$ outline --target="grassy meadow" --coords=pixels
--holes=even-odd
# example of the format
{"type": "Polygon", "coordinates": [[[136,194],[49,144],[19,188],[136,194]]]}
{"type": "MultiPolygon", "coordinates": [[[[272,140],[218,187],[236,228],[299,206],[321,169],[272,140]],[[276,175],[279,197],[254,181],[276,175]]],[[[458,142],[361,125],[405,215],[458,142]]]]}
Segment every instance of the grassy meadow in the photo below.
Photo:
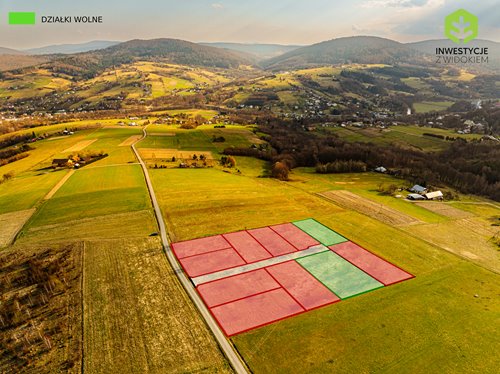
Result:
{"type": "Polygon", "coordinates": [[[483,212],[473,219],[482,223],[481,230],[467,239],[467,226],[460,237],[446,231],[454,227],[453,232],[468,224],[462,220],[456,220],[400,199],[381,195],[376,191],[380,184],[396,184],[406,188],[406,182],[376,173],[325,175],[317,175],[310,169],[297,169],[292,173],[290,183],[257,177],[265,174],[266,164],[237,157],[237,167],[241,167],[242,175],[217,169],[186,170],[176,169],[150,170],[152,179],[172,240],[176,241],[313,217],[354,241],[415,275],[414,279],[236,336],[231,339],[254,373],[324,372],[401,372],[424,373],[437,371],[451,373],[468,372],[477,367],[484,373],[496,372],[495,359],[483,359],[495,356],[494,322],[500,310],[500,305],[494,297],[500,290],[495,281],[496,274],[484,268],[488,262],[498,261],[498,253],[487,237],[492,234],[485,218],[497,210],[483,212]],[[331,190],[348,190],[366,199],[382,204],[419,220],[421,224],[396,228],[362,214],[338,206],[316,194],[331,190]],[[466,239],[470,258],[455,255],[454,250],[459,245],[463,246],[466,239]],[[434,240],[429,233],[435,233],[441,241],[434,240]]]}
{"type": "Polygon", "coordinates": [[[189,372],[224,373],[232,372],[194,306],[167,262],[158,239],[140,240],[125,240],[93,242],[86,243],[84,257],[84,319],[85,353],[84,370],[91,373],[102,372],[144,373],[185,373],[189,372]]]}
{"type": "MultiPolygon", "coordinates": [[[[379,185],[395,184],[405,189],[410,183],[386,175],[369,173],[319,175],[311,168],[294,169],[287,183],[268,178],[270,163],[246,157],[236,157],[236,167],[148,169],[172,240],[178,241],[309,218],[314,218],[352,240],[415,275],[414,279],[272,324],[231,338],[232,342],[254,373],[319,373],[330,372],[439,373],[496,372],[496,327],[500,310],[498,276],[499,252],[490,240],[497,230],[492,219],[500,214],[499,206],[471,196],[461,196],[459,201],[445,203],[465,214],[454,217],[378,192],[379,185]],[[318,194],[345,189],[362,200],[380,204],[414,219],[418,223],[396,227],[358,211],[340,206],[318,194]]],[[[115,127],[118,120],[110,120],[96,128],[78,132],[73,136],[36,142],[28,158],[6,165],[17,170],[13,179],[0,185],[0,214],[36,208],[36,212],[22,230],[18,240],[18,246],[44,246],[69,242],[83,243],[83,334],[84,370],[90,372],[114,372],[225,373],[231,370],[204,323],[168,265],[157,238],[148,238],[157,228],[141,168],[126,141],[142,134],[141,128],[115,127]],[[108,157],[74,172],[49,200],[43,199],[68,171],[41,170],[54,158],[68,155],[63,151],[83,141],[92,141],[83,151],[105,151],[108,157]]],[[[149,136],[137,144],[140,149],[175,149],[190,152],[208,151],[218,158],[224,147],[245,147],[260,143],[251,126],[228,126],[223,130],[207,124],[191,131],[168,125],[150,125],[147,129],[149,136]],[[225,143],[213,143],[213,136],[226,138],[225,143]]],[[[447,142],[423,136],[423,132],[439,131],[399,125],[384,133],[373,133],[350,128],[332,129],[368,141],[390,142],[396,138],[407,144],[427,150],[443,149],[447,142]]],[[[440,130],[438,134],[457,136],[440,130]]]]}

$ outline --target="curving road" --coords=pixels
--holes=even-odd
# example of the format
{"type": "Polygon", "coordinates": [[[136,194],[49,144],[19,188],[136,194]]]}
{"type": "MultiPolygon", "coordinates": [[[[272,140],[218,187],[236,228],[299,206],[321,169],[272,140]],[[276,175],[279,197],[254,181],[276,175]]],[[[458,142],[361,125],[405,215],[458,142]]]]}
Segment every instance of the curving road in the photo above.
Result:
{"type": "Polygon", "coordinates": [[[143,128],[143,137],[135,142],[132,146],[133,151],[138,159],[143,171],[153,206],[157,222],[158,222],[163,249],[170,264],[181,283],[188,294],[199,311],[215,337],[220,347],[229,361],[236,373],[241,374],[248,374],[247,370],[242,361],[239,355],[228,341],[216,322],[197,293],[193,285],[183,271],[180,265],[174,255],[170,247],[166,228],[160,207],[157,200],[151,181],[146,164],[145,164],[135,146],[140,141],[144,139],[147,135],[146,128],[143,128]]]}

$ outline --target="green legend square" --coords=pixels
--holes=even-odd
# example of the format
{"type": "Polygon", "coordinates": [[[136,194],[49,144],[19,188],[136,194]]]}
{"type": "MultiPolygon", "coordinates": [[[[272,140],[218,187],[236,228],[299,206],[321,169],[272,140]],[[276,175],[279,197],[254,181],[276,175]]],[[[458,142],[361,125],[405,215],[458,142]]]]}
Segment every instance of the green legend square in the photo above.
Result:
{"type": "Polygon", "coordinates": [[[35,12],[9,12],[9,24],[12,25],[34,25],[36,22],[36,16],[35,12]]]}

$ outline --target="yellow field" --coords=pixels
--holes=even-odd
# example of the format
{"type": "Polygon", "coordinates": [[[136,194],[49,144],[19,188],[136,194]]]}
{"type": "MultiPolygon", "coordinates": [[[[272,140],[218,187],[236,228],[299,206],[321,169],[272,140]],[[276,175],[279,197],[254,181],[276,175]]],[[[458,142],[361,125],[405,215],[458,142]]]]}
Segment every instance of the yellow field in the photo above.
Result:
{"type": "Polygon", "coordinates": [[[185,151],[174,149],[150,148],[143,148],[139,150],[141,157],[148,160],[161,159],[171,159],[173,156],[177,159],[192,159],[193,155],[199,156],[203,155],[209,160],[213,160],[214,158],[211,152],[203,151],[185,151]]]}
{"type": "Polygon", "coordinates": [[[496,272],[500,272],[500,254],[492,239],[495,235],[499,235],[500,231],[498,227],[491,226],[485,219],[479,217],[460,219],[434,224],[425,224],[410,226],[402,229],[419,238],[480,265],[496,272]]]}
{"type": "Polygon", "coordinates": [[[130,146],[143,137],[141,136],[143,135],[133,135],[118,145],[121,146],[130,146]]]}

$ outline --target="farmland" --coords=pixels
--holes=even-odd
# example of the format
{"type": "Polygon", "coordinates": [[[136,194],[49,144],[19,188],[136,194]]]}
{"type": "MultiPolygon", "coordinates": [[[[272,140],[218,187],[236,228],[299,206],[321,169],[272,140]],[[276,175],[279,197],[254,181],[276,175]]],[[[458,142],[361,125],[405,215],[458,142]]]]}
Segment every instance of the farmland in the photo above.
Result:
{"type": "MultiPolygon", "coordinates": [[[[68,285],[67,294],[81,294],[83,298],[73,299],[74,307],[84,312],[71,317],[75,326],[83,326],[84,331],[73,336],[76,344],[67,360],[84,355],[84,369],[92,372],[106,370],[132,372],[183,372],[187,370],[225,373],[231,370],[195,308],[191,303],[164,257],[158,240],[147,236],[158,230],[151,208],[149,197],[140,166],[128,162],[136,160],[129,146],[120,145],[132,136],[142,133],[141,129],[117,128],[106,127],[63,139],[41,141],[28,157],[27,170],[0,186],[3,195],[1,219],[6,218],[13,223],[29,218],[13,248],[49,248],[70,245],[82,250],[73,254],[80,259],[72,270],[77,278],[83,277],[83,292],[80,288],[80,281],[68,285]],[[38,175],[39,164],[29,158],[36,158],[44,166],[55,154],[46,152],[42,146],[45,142],[56,144],[62,142],[57,148],[63,157],[67,148],[83,142],[89,143],[86,148],[102,149],[108,153],[111,161],[102,160],[79,170],[67,171],[51,171],[38,175]],[[31,219],[21,209],[37,208],[31,219]],[[131,344],[124,350],[124,343],[131,344]]],[[[62,364],[49,354],[56,355],[58,360],[64,360],[66,356],[58,351],[41,351],[44,358],[56,370],[62,364]]],[[[2,238],[9,236],[2,232],[2,238]]],[[[51,333],[52,340],[57,337],[51,333]]]]}
{"type": "Polygon", "coordinates": [[[165,259],[158,241],[150,238],[150,240],[120,240],[112,242],[91,242],[86,245],[84,261],[84,302],[85,370],[91,372],[100,372],[104,371],[136,373],[153,372],[163,372],[176,373],[201,371],[215,373],[227,373],[231,371],[197,313],[165,259]]]}
{"type": "Polygon", "coordinates": [[[416,275],[413,280],[336,304],[239,335],[231,338],[249,366],[254,372],[337,371],[341,372],[372,371],[400,372],[406,367],[413,367],[412,371],[425,373],[436,369],[432,362],[439,361],[444,371],[455,372],[478,366],[484,372],[494,372],[494,362],[481,360],[483,351],[492,353],[494,319],[500,308],[493,296],[499,290],[489,264],[498,263],[498,253],[489,239],[496,231],[485,220],[497,210],[481,211],[474,205],[469,206],[479,215],[469,221],[420,206],[379,194],[376,189],[380,184],[401,183],[390,177],[378,174],[346,174],[318,176],[307,169],[297,169],[286,183],[254,177],[264,173],[264,165],[236,157],[243,166],[241,175],[222,173],[218,169],[186,170],[171,169],[150,171],[172,241],[178,241],[281,223],[295,219],[313,217],[373,252],[416,275]],[[392,226],[394,222],[380,219],[378,215],[367,217],[372,213],[326,201],[316,193],[331,191],[351,191],[372,202],[370,206],[387,206],[398,217],[408,217],[413,224],[399,228],[392,226]],[[362,361],[354,360],[351,351],[369,358],[362,361]],[[272,364],[277,357],[287,362],[277,367],[272,364]],[[419,360],[422,355],[433,357],[433,360],[419,360]],[[447,340],[444,344],[436,337],[445,335],[447,340]],[[475,342],[475,344],[457,345],[461,341],[475,342]],[[464,233],[458,237],[445,232],[464,233]],[[412,315],[411,321],[406,320],[405,315],[412,315]],[[469,253],[458,253],[457,248],[469,253]],[[458,323],[466,328],[455,328],[458,323]],[[464,286],[455,287],[458,282],[464,286]],[[490,337],[483,339],[483,333],[490,337]]]}
{"type": "Polygon", "coordinates": [[[447,148],[450,143],[444,139],[429,136],[423,134],[433,134],[438,136],[468,139],[477,139],[478,135],[461,135],[448,130],[440,129],[426,128],[414,126],[395,126],[388,129],[362,129],[351,126],[343,128],[342,127],[327,129],[344,139],[350,141],[371,142],[375,144],[391,144],[406,147],[410,146],[420,150],[431,151],[439,151],[447,148]]]}
{"type": "MultiPolygon", "coordinates": [[[[498,254],[489,240],[496,232],[489,219],[499,213],[493,205],[476,205],[476,197],[463,196],[462,201],[448,204],[456,211],[435,206],[411,203],[378,193],[379,186],[394,183],[407,188],[409,183],[386,175],[371,173],[320,175],[310,168],[295,168],[287,183],[267,178],[270,165],[264,161],[236,156],[236,168],[225,168],[216,164],[224,147],[246,147],[263,142],[254,134],[252,126],[229,126],[222,128],[204,125],[192,130],[181,129],[177,125],[152,125],[147,126],[148,137],[138,143],[139,153],[158,152],[150,161],[164,156],[161,152],[211,155],[216,167],[179,169],[173,162],[168,169],[148,169],[172,240],[180,241],[304,219],[312,217],[360,245],[413,274],[416,278],[259,328],[230,338],[253,372],[400,371],[407,367],[423,373],[435,370],[431,360],[418,360],[423,355],[433,357],[449,372],[457,372],[459,368],[480,367],[482,372],[493,372],[492,360],[478,360],[479,352],[493,352],[495,345],[490,338],[499,307],[494,298],[499,289],[494,280],[498,254]],[[353,358],[353,351],[368,358],[362,362],[353,358]],[[341,197],[343,201],[322,197],[326,193],[341,197]],[[226,138],[222,144],[212,142],[213,136],[226,138]],[[284,365],[271,365],[277,356],[284,365]],[[447,336],[444,344],[437,336],[447,336]],[[353,204],[352,196],[362,204],[353,204]]],[[[230,368],[163,256],[158,240],[146,237],[157,230],[141,170],[129,146],[140,137],[142,128],[114,127],[115,121],[108,126],[78,132],[70,138],[42,140],[25,160],[25,170],[0,186],[3,213],[37,208],[20,233],[16,246],[42,246],[83,243],[83,346],[85,371],[109,370],[131,372],[186,371],[231,372],[230,368]],[[87,144],[83,151],[102,150],[110,156],[69,174],[64,171],[37,172],[53,157],[68,156],[64,151],[82,142],[87,144]],[[56,151],[44,144],[58,145],[56,151]]],[[[397,128],[415,137],[422,136],[419,128],[397,128]]]]}
{"type": "Polygon", "coordinates": [[[52,63],[0,74],[0,281],[3,292],[0,305],[0,337],[5,346],[0,357],[0,372],[239,373],[237,362],[253,373],[497,373],[500,253],[498,176],[498,100],[493,77],[479,72],[433,66],[400,43],[360,37],[348,44],[314,51],[257,65],[253,57],[169,39],[120,43],[110,49],[55,57],[52,63]],[[415,183],[443,193],[444,201],[412,201],[406,198],[415,183]],[[351,63],[358,42],[362,52],[374,51],[365,62],[351,63]]]}

